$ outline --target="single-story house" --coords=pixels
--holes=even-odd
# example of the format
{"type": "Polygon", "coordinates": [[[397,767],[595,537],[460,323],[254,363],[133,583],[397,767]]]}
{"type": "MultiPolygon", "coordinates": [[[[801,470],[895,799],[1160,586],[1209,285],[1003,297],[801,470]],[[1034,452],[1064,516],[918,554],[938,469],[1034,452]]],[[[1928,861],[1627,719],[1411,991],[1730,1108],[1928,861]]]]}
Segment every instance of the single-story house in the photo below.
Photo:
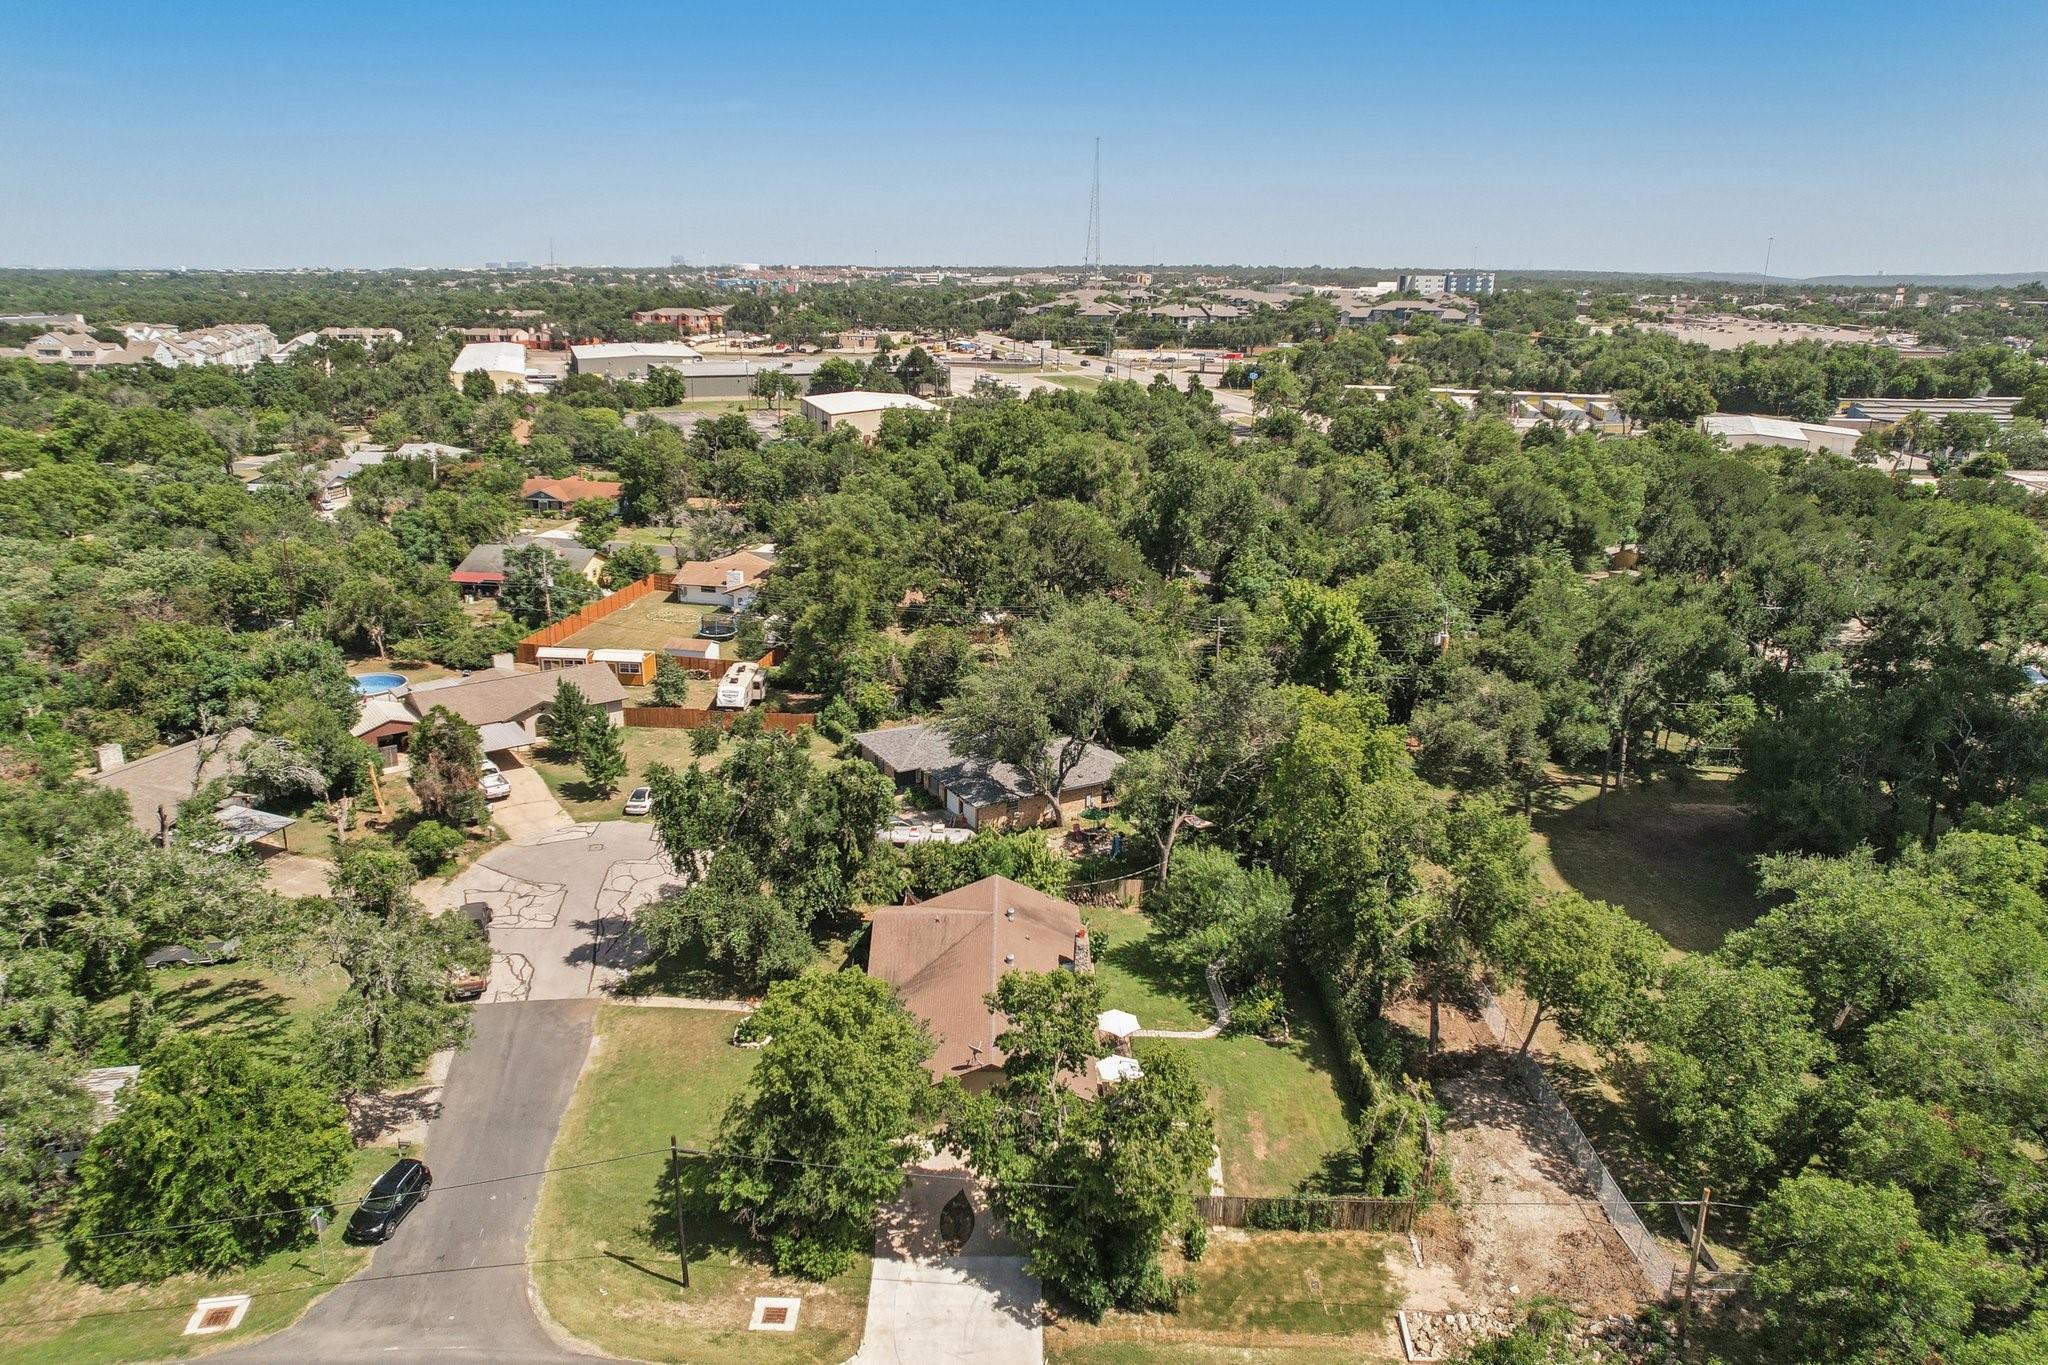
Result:
{"type": "Polygon", "coordinates": [[[868,912],[871,923],[868,972],[894,986],[905,1007],[928,1024],[937,1047],[926,1064],[936,1078],[956,1077],[973,1090],[994,1080],[1005,1057],[994,1041],[1007,1027],[1006,1017],[988,1007],[985,999],[1006,972],[1093,971],[1087,932],[1074,905],[1000,876],[992,876],[915,905],[878,907],[868,912]]]}
{"type": "MultiPolygon", "coordinates": [[[[210,782],[233,775],[241,751],[257,736],[247,728],[236,727],[222,735],[201,737],[128,762],[119,745],[101,745],[98,769],[88,777],[93,783],[122,793],[127,799],[131,824],[151,841],[166,842],[175,823],[179,806],[210,782]]],[[[296,823],[296,818],[262,811],[248,804],[250,797],[234,794],[217,803],[212,814],[224,834],[220,849],[256,843],[296,823]]]]}
{"type": "Polygon", "coordinates": [[[609,500],[620,511],[624,511],[623,488],[619,483],[576,476],[562,477],[535,476],[527,479],[522,486],[521,497],[528,509],[536,514],[551,515],[565,511],[579,501],[594,498],[609,500]]]}
{"type": "Polygon", "coordinates": [[[921,724],[883,728],[853,736],[860,755],[902,786],[921,787],[970,828],[1033,827],[1053,819],[1064,825],[1089,807],[1100,804],[1122,759],[1115,751],[1090,743],[1069,775],[1057,809],[1022,770],[1008,763],[988,761],[960,752],[942,726],[921,724]]]}
{"type": "Polygon", "coordinates": [[[247,728],[235,728],[225,734],[194,739],[133,760],[126,759],[119,745],[105,745],[100,748],[98,769],[88,776],[91,783],[121,792],[127,799],[131,824],[149,839],[159,839],[170,830],[180,805],[208,783],[231,774],[240,751],[254,735],[247,728]]]}
{"type": "Polygon", "coordinates": [[[478,545],[471,550],[449,575],[466,597],[495,597],[501,591],[506,575],[506,553],[512,549],[536,543],[546,547],[566,563],[569,569],[594,583],[599,581],[605,561],[603,556],[574,540],[560,537],[516,536],[506,542],[478,545]]]}
{"type": "Polygon", "coordinates": [[[524,392],[529,390],[525,346],[512,341],[475,341],[464,346],[451,367],[450,378],[455,387],[461,388],[467,374],[474,371],[487,374],[497,392],[524,392]]]}
{"type": "Polygon", "coordinates": [[[611,667],[604,663],[594,662],[546,671],[489,671],[460,678],[412,685],[403,698],[416,723],[435,707],[442,707],[480,729],[486,755],[531,746],[539,737],[534,721],[550,706],[561,682],[571,683],[616,726],[624,724],[625,689],[611,667]]]}
{"type": "Polygon", "coordinates": [[[864,440],[872,441],[876,437],[885,414],[892,409],[907,409],[917,411],[937,411],[936,405],[913,395],[882,393],[853,390],[824,394],[811,394],[802,398],[799,408],[800,415],[827,431],[847,425],[860,432],[864,440]]]}
{"type": "Polygon", "coordinates": [[[690,561],[679,566],[674,575],[674,590],[677,601],[721,608],[728,611],[742,611],[753,603],[763,578],[774,568],[774,559],[752,550],[741,550],[710,561],[690,561]]]}

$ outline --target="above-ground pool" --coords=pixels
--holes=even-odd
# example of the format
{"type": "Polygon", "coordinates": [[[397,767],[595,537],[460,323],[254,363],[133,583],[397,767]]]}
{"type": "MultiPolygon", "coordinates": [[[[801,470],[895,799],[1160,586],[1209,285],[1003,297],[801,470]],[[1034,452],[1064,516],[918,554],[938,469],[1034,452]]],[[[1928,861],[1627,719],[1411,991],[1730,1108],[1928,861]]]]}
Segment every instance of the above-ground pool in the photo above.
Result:
{"type": "Polygon", "coordinates": [[[364,696],[374,696],[399,690],[406,685],[406,679],[401,674],[380,672],[360,675],[353,678],[353,685],[358,694],[364,696]]]}

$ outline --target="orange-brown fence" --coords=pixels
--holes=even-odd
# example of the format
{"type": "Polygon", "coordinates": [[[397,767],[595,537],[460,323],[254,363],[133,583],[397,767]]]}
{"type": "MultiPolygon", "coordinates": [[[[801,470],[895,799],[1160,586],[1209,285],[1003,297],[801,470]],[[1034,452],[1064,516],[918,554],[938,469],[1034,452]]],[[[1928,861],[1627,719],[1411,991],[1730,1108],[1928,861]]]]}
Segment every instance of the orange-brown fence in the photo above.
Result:
{"type": "MultiPolygon", "coordinates": [[[[694,729],[709,723],[725,730],[740,713],[736,712],[685,707],[627,706],[624,710],[624,724],[629,727],[677,729],[694,729]]],[[[765,728],[795,734],[811,726],[815,719],[813,715],[763,710],[759,714],[765,728]]]]}
{"type": "Polygon", "coordinates": [[[666,593],[672,590],[674,574],[663,572],[652,574],[585,607],[561,620],[540,628],[518,642],[514,652],[519,663],[535,663],[539,648],[559,644],[596,622],[653,593],[666,593]]]}

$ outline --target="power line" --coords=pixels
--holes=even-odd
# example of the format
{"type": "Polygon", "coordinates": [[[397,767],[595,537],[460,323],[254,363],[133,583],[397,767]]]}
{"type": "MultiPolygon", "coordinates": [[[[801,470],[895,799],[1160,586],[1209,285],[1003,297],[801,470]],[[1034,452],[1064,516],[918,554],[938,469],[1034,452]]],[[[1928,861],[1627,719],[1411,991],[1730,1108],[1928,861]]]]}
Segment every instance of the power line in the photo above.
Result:
{"type": "MultiPolygon", "coordinates": [[[[149,1225],[83,1235],[57,1235],[0,1244],[0,1251],[24,1250],[65,1241],[96,1241],[152,1235],[246,1222],[322,1214],[368,1202],[367,1196],[293,1208],[176,1223],[149,1225]]],[[[924,1179],[942,1179],[974,1183],[981,1178],[967,1169],[942,1171],[818,1161],[756,1153],[682,1146],[675,1149],[679,1154],[708,1159],[875,1175],[892,1170],[924,1179]]],[[[668,1146],[600,1157],[527,1171],[434,1187],[434,1192],[447,1193],[669,1154],[668,1146]]],[[[1461,1201],[1459,1207],[1584,1207],[1597,1205],[1602,1201],[1590,1198],[1582,1200],[1461,1201]]],[[[1238,1196],[1299,1202],[1331,1202],[1360,1196],[1297,1193],[1238,1196]]],[[[1008,1187],[1071,1191],[1082,1187],[1068,1182],[1002,1181],[1008,1187]]],[[[1637,1208],[1695,1204],[1696,1199],[1624,1200],[1637,1208]]],[[[1752,1206],[1717,1201],[1717,1208],[1748,1208],[1752,1206]]]]}
{"type": "MultiPolygon", "coordinates": [[[[329,1201],[316,1205],[168,1224],[147,1225],[98,1233],[49,1236],[0,1244],[0,1251],[26,1249],[68,1241],[101,1241],[125,1237],[144,1236],[252,1221],[311,1216],[367,1202],[367,1195],[362,1198],[329,1201]]],[[[491,1177],[436,1187],[445,1192],[539,1177],[554,1173],[613,1163],[666,1153],[666,1147],[642,1152],[627,1153],[501,1176],[491,1177]]]]}

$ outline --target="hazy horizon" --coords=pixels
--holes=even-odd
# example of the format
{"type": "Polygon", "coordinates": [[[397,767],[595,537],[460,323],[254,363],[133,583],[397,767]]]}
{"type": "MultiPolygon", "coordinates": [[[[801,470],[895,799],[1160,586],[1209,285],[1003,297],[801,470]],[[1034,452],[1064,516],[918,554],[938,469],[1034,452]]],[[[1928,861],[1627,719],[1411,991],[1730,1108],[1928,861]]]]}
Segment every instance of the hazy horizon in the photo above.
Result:
{"type": "Polygon", "coordinates": [[[1645,12],[1629,6],[1468,4],[1384,15],[1320,3],[1258,13],[1197,2],[1157,16],[1065,6],[945,12],[923,29],[890,16],[784,9],[772,24],[750,14],[627,3],[570,19],[539,5],[418,11],[381,2],[316,12],[228,3],[199,10],[115,4],[87,24],[56,6],[14,13],[0,63],[14,132],[0,146],[0,260],[27,269],[450,269],[510,260],[563,263],[656,264],[669,260],[986,265],[1081,259],[1094,137],[1102,137],[1102,254],[1113,261],[1446,268],[1683,275],[1769,270],[1770,276],[2023,274],[2048,267],[2048,178],[2024,170],[2048,160],[2048,131],[2034,106],[2048,54],[2048,13],[1977,2],[1934,10],[1892,1],[1791,11],[1742,0],[1708,12],[1645,12]]]}

